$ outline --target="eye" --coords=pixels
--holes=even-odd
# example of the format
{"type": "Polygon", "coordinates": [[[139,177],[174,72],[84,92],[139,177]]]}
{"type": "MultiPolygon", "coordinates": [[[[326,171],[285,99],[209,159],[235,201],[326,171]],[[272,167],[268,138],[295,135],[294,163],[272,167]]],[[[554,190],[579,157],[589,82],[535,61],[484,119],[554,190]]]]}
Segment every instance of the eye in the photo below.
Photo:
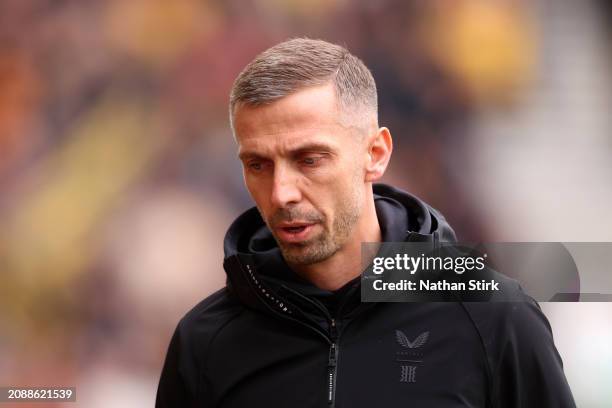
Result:
{"type": "Polygon", "coordinates": [[[252,172],[260,172],[265,169],[264,168],[264,163],[261,161],[255,160],[253,160],[246,163],[246,165],[247,169],[252,172]]]}
{"type": "Polygon", "coordinates": [[[250,163],[248,164],[248,168],[252,170],[257,171],[261,170],[262,166],[261,163],[256,162],[254,163],[250,163]]]}
{"type": "Polygon", "coordinates": [[[308,156],[304,157],[300,160],[301,164],[302,164],[309,167],[313,167],[319,164],[319,163],[322,158],[323,157],[317,156],[308,156]]]}

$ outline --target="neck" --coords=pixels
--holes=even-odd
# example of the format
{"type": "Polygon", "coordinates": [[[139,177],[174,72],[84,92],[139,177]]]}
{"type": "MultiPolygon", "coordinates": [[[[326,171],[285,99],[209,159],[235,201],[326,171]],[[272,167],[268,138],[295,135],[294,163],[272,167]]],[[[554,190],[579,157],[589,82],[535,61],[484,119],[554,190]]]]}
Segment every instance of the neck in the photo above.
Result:
{"type": "Polygon", "coordinates": [[[342,248],[331,257],[321,262],[310,265],[291,265],[296,272],[319,288],[332,291],[340,288],[361,274],[362,265],[361,242],[379,242],[382,240],[380,228],[374,204],[373,194],[370,189],[360,220],[354,228],[349,238],[342,248]]]}

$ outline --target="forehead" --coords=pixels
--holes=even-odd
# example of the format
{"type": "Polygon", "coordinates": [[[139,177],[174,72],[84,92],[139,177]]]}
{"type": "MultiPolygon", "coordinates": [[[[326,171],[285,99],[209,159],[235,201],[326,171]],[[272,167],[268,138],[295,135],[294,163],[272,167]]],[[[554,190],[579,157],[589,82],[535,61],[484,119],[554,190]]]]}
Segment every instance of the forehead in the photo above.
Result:
{"type": "Polygon", "coordinates": [[[336,134],[346,131],[340,124],[338,117],[338,110],[334,88],[332,83],[300,90],[268,105],[254,106],[237,106],[234,116],[234,126],[237,140],[241,149],[246,146],[274,141],[285,143],[293,143],[300,139],[326,134],[328,140],[330,133],[336,134]]]}

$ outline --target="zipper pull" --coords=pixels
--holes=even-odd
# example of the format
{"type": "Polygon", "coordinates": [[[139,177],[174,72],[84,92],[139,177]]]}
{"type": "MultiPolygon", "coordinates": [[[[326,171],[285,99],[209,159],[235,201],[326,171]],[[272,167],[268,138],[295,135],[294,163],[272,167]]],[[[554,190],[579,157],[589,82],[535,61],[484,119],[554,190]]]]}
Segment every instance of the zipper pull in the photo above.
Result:
{"type": "Polygon", "coordinates": [[[332,342],[335,342],[338,336],[337,335],[337,326],[336,321],[333,317],[330,322],[330,336],[332,340],[332,342]]]}
{"type": "Polygon", "coordinates": [[[329,351],[328,366],[331,367],[335,367],[337,363],[337,347],[335,343],[331,343],[329,351]]]}

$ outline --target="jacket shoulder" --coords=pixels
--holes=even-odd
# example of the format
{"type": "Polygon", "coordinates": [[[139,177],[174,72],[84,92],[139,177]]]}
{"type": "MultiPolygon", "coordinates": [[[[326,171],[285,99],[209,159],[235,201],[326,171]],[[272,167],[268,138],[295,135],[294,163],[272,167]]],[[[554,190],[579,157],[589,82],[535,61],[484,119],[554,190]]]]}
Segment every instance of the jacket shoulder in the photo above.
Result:
{"type": "Polygon", "coordinates": [[[242,312],[243,308],[241,304],[231,293],[225,286],[210,295],[201,301],[185,314],[179,322],[177,329],[183,336],[190,337],[193,335],[200,337],[204,335],[212,335],[227,322],[242,312]]]}
{"type": "Polygon", "coordinates": [[[210,295],[195,306],[180,320],[175,330],[169,345],[161,375],[156,400],[156,407],[191,407],[211,396],[203,370],[209,351],[210,345],[219,331],[240,314],[243,309],[228,290],[224,287],[210,295]]]}
{"type": "Polygon", "coordinates": [[[187,312],[177,325],[174,336],[176,344],[170,346],[180,350],[186,365],[195,365],[201,368],[207,358],[209,346],[217,335],[228,323],[241,314],[244,308],[225,287],[210,295],[187,312]]]}

